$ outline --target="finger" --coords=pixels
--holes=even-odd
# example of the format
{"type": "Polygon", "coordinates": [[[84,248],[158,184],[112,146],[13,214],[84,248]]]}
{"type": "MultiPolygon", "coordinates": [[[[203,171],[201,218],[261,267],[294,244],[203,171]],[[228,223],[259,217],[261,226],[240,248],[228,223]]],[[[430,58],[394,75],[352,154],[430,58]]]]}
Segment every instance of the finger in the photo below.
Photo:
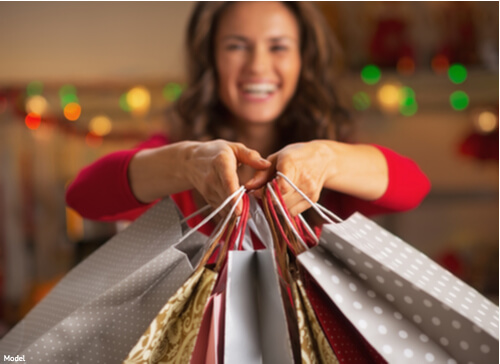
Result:
{"type": "Polygon", "coordinates": [[[289,212],[292,217],[294,217],[303,212],[309,209],[311,206],[307,201],[303,200],[302,201],[296,204],[289,208],[289,212]]]}
{"type": "Polygon", "coordinates": [[[248,148],[240,143],[231,143],[229,145],[233,151],[238,161],[258,170],[262,170],[270,167],[271,163],[267,160],[261,157],[261,155],[256,151],[248,148]]]}
{"type": "MultiPolygon", "coordinates": [[[[236,171],[229,169],[228,170],[228,166],[223,166],[219,168],[220,189],[219,187],[218,191],[221,201],[221,203],[240,188],[238,177],[236,171]]],[[[240,216],[242,212],[242,203],[241,198],[236,207],[235,212],[236,216],[240,216]]],[[[237,196],[232,199],[229,209],[236,203],[238,196],[237,196]]]]}
{"type": "Polygon", "coordinates": [[[269,156],[267,160],[271,163],[268,169],[256,171],[254,175],[245,185],[246,188],[250,190],[254,189],[258,189],[262,187],[274,177],[276,172],[276,168],[275,167],[277,159],[277,155],[274,154],[269,156]]]}

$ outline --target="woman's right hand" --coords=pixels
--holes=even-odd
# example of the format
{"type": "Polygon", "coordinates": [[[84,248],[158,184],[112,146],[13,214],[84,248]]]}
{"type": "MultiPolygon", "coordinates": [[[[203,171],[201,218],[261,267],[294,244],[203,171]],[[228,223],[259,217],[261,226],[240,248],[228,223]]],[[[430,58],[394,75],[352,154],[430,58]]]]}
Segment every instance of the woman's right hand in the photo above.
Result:
{"type": "MultiPolygon", "coordinates": [[[[237,169],[240,164],[244,164],[256,170],[264,170],[270,167],[271,163],[265,159],[256,151],[248,148],[244,145],[240,143],[230,142],[223,140],[215,140],[207,142],[197,142],[188,147],[186,157],[186,178],[194,188],[200,193],[207,203],[214,207],[218,207],[223,201],[233,193],[240,188],[240,182],[238,176],[237,169]]],[[[241,213],[242,203],[240,202],[236,209],[237,216],[241,213]]]]}
{"type": "MultiPolygon", "coordinates": [[[[208,204],[216,208],[233,193],[240,188],[240,184],[237,171],[239,165],[244,164],[256,170],[263,170],[269,168],[271,163],[261,157],[257,151],[248,148],[242,144],[223,140],[215,140],[204,142],[194,142],[190,141],[175,143],[162,147],[151,149],[141,150],[131,160],[128,171],[131,189],[137,199],[146,203],[189,189],[196,189],[208,204]]],[[[236,209],[236,214],[241,214],[242,204],[241,201],[236,209]]]]}

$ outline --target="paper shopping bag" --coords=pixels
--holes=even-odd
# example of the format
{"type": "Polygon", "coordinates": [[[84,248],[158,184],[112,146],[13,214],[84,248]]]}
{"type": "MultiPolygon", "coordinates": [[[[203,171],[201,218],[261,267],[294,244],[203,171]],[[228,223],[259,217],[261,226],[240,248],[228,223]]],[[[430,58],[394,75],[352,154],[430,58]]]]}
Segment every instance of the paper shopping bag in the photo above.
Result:
{"type": "Polygon", "coordinates": [[[203,316],[203,312],[216,280],[218,274],[202,266],[184,283],[161,310],[126,358],[123,364],[189,364],[203,316]]]}
{"type": "Polygon", "coordinates": [[[299,256],[299,260],[345,315],[363,335],[389,362],[414,363],[437,362],[450,363],[457,362],[498,363],[498,308],[478,292],[457,278],[411,246],[357,212],[347,220],[338,224],[328,224],[323,227],[319,246],[299,256]]]}
{"type": "Polygon", "coordinates": [[[253,251],[229,251],[227,267],[228,271],[226,299],[225,333],[224,352],[224,363],[254,364],[259,363],[269,364],[276,363],[294,363],[294,361],[283,301],[278,278],[276,265],[272,249],[253,251]]]}
{"type": "Polygon", "coordinates": [[[181,244],[177,244],[183,235],[178,209],[169,198],[158,203],[124,230],[115,236],[74,269],[15,327],[0,341],[0,356],[24,354],[27,362],[35,361],[45,363],[117,363],[123,360],[169,297],[183,284],[193,271],[193,267],[197,265],[207,238],[199,233],[194,233],[181,244]]]}

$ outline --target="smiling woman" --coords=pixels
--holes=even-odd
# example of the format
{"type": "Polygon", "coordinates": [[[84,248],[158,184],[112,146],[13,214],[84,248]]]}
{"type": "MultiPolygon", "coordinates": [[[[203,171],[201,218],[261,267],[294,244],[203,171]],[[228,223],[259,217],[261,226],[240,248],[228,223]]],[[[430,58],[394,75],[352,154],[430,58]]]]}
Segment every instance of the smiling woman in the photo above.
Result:
{"type": "MultiPolygon", "coordinates": [[[[172,126],[170,135],[153,138],[134,150],[116,152],[97,161],[82,171],[67,190],[67,203],[85,217],[104,220],[134,219],[162,197],[171,196],[186,215],[209,202],[215,208],[243,184],[258,195],[261,187],[281,171],[312,200],[318,201],[321,197],[331,210],[343,216],[357,210],[367,214],[406,210],[417,206],[429,190],[429,182],[414,162],[383,147],[371,145],[347,144],[351,122],[340,106],[334,90],[335,41],[323,19],[311,2],[201,2],[195,8],[189,23],[186,42],[189,80],[187,89],[169,111],[168,120],[172,126]]],[[[284,181],[277,179],[285,203],[293,216],[309,208],[308,203],[284,181]]]]}

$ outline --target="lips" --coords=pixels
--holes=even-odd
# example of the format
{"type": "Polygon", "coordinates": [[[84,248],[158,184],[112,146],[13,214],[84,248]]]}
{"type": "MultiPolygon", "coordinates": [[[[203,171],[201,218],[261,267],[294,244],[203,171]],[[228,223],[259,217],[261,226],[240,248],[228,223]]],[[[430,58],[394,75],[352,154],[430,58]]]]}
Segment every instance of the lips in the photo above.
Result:
{"type": "Polygon", "coordinates": [[[262,99],[266,98],[275,92],[278,88],[277,84],[269,83],[245,83],[241,85],[241,89],[244,94],[252,98],[262,99]]]}

